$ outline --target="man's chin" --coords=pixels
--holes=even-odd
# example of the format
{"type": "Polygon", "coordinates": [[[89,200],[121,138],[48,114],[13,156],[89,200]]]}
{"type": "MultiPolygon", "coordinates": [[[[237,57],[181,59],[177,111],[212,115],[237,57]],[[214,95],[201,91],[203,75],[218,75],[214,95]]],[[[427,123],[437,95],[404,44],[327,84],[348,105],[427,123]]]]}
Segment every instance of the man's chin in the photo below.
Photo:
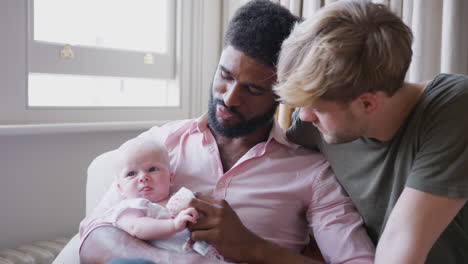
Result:
{"type": "Polygon", "coordinates": [[[208,113],[208,124],[214,132],[219,134],[222,136],[230,138],[236,138],[240,137],[245,136],[254,132],[258,129],[266,124],[270,123],[273,118],[276,108],[276,104],[267,112],[255,118],[249,120],[245,120],[240,116],[233,115],[228,118],[219,116],[216,112],[216,108],[212,106],[211,100],[210,105],[208,113]]]}
{"type": "Polygon", "coordinates": [[[221,135],[223,136],[232,137],[236,137],[241,136],[236,133],[237,130],[237,127],[234,125],[230,125],[223,122],[218,122],[215,127],[213,127],[215,131],[216,132],[221,135]]]}
{"type": "Polygon", "coordinates": [[[341,138],[339,137],[326,135],[322,134],[322,137],[324,141],[328,144],[342,144],[351,142],[355,140],[357,138],[341,138]]]}
{"type": "Polygon", "coordinates": [[[226,122],[226,120],[223,120],[215,119],[215,122],[209,122],[209,125],[214,132],[222,136],[230,138],[235,138],[243,136],[250,133],[249,129],[242,128],[240,124],[242,123],[240,122],[226,122]]]}
{"type": "Polygon", "coordinates": [[[324,141],[328,144],[340,144],[340,142],[336,139],[334,138],[324,137],[324,141]]]}
{"type": "Polygon", "coordinates": [[[223,129],[232,129],[239,125],[240,123],[240,121],[235,118],[225,119],[221,117],[216,117],[217,125],[223,129]]]}

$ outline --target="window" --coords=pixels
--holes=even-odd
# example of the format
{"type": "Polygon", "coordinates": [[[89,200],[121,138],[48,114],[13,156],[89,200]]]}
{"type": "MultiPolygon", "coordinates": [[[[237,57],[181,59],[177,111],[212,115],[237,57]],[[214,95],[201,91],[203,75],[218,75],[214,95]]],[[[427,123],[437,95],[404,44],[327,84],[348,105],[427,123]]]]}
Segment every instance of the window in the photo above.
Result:
{"type": "Polygon", "coordinates": [[[124,0],[33,0],[30,5],[29,42],[28,106],[75,107],[103,107],[110,106],[135,107],[179,106],[178,87],[167,82],[174,77],[175,1],[163,0],[140,0],[136,1],[124,0]]]}
{"type": "Polygon", "coordinates": [[[171,106],[175,107],[179,106],[179,96],[177,87],[171,87],[168,80],[160,79],[128,78],[122,78],[95,76],[42,74],[38,74],[30,73],[28,81],[28,105],[34,107],[47,107],[51,106],[62,107],[162,107],[171,106]]]}
{"type": "Polygon", "coordinates": [[[34,22],[34,40],[38,41],[75,44],[93,47],[101,47],[128,50],[164,53],[168,50],[168,26],[173,18],[173,8],[168,5],[174,1],[162,0],[139,0],[135,1],[121,0],[34,0],[34,22]]]}
{"type": "MultiPolygon", "coordinates": [[[[44,12],[36,9],[39,2],[47,0],[27,0],[23,1],[0,1],[0,30],[6,33],[6,39],[0,43],[0,68],[0,85],[2,92],[0,99],[0,125],[42,124],[80,122],[143,121],[172,120],[197,117],[206,110],[211,80],[219,57],[221,38],[221,18],[222,2],[213,0],[199,1],[167,0],[167,33],[163,33],[151,27],[134,29],[137,33],[130,38],[148,40],[143,44],[139,41],[127,41],[117,37],[90,37],[90,35],[71,36],[63,33],[78,23],[67,22],[65,29],[53,26],[41,34],[41,22],[37,21],[35,30],[35,12],[44,12]],[[146,37],[148,29],[151,33],[169,36],[164,45],[156,46],[149,44],[154,36],[146,37]],[[61,51],[69,52],[69,47],[74,55],[72,59],[61,57],[61,51]],[[142,91],[149,94],[143,98],[135,95],[142,91]],[[108,94],[117,94],[110,102],[108,94]],[[86,92],[93,94],[92,98],[85,96],[86,92]]],[[[87,21],[97,14],[92,14],[85,8],[77,9],[76,5],[101,2],[115,4],[129,2],[138,7],[148,2],[141,0],[95,0],[91,1],[77,0],[56,0],[53,9],[59,11],[48,20],[66,19],[80,16],[82,21],[81,26],[90,25],[87,21]]],[[[105,12],[101,10],[101,20],[111,20],[109,12],[117,12],[111,5],[105,12]]]]}

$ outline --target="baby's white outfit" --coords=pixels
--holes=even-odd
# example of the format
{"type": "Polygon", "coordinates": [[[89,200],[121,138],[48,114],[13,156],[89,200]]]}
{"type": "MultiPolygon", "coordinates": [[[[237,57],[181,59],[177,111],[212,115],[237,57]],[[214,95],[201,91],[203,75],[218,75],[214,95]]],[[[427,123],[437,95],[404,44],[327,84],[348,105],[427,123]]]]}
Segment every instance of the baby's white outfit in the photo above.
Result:
{"type": "MultiPolygon", "coordinates": [[[[192,191],[183,187],[168,200],[166,207],[160,205],[143,198],[137,198],[125,199],[105,212],[102,221],[111,223],[113,226],[117,227],[116,223],[121,216],[134,210],[138,210],[143,212],[145,216],[157,219],[170,219],[178,214],[182,210],[188,207],[191,199],[195,197],[192,191]]],[[[185,253],[192,252],[196,252],[206,257],[221,260],[224,258],[209,244],[203,241],[192,242],[190,238],[190,233],[187,228],[181,231],[169,237],[161,239],[149,241],[150,244],[159,248],[185,253]]]]}
{"type": "MultiPolygon", "coordinates": [[[[123,200],[115,206],[112,207],[105,212],[103,219],[106,222],[110,222],[112,225],[117,227],[116,223],[120,217],[134,210],[142,211],[145,216],[157,219],[171,219],[172,217],[167,208],[143,198],[132,198],[123,200]]],[[[151,244],[156,247],[179,252],[191,252],[190,234],[188,230],[184,229],[182,231],[163,239],[148,241],[151,244]]]]}

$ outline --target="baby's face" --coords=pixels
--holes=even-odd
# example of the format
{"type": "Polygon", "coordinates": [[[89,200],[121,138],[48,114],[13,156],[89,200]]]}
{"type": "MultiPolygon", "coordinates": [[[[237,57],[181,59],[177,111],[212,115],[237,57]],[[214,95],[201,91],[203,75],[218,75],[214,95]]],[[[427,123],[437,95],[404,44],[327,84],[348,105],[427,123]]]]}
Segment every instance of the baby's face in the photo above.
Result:
{"type": "Polygon", "coordinates": [[[140,148],[137,150],[123,150],[121,155],[122,159],[117,174],[117,187],[121,194],[127,198],[145,198],[153,202],[157,202],[163,200],[169,196],[169,189],[172,181],[172,177],[169,171],[169,165],[161,161],[160,154],[156,151],[140,148]]]}

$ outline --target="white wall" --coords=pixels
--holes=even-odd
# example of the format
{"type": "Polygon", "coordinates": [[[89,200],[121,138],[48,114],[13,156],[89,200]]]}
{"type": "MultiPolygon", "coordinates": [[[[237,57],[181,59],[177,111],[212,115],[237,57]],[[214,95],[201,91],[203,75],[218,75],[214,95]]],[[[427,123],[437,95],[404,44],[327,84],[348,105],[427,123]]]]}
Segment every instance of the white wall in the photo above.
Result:
{"type": "Polygon", "coordinates": [[[0,137],[0,248],[11,247],[36,240],[51,239],[77,232],[79,223],[85,213],[85,199],[86,169],[92,159],[101,153],[113,149],[127,139],[133,137],[143,131],[124,131],[122,132],[91,132],[56,134],[10,136],[6,135],[0,137]]]}
{"type": "Polygon", "coordinates": [[[116,147],[125,140],[142,132],[138,130],[129,131],[107,132],[55,133],[52,128],[45,134],[31,134],[26,130],[26,134],[5,133],[4,124],[14,124],[16,119],[23,119],[17,116],[18,113],[29,115],[28,111],[20,110],[25,108],[26,84],[26,39],[25,0],[0,0],[0,120],[11,120],[6,123],[0,123],[0,248],[11,247],[37,240],[45,240],[72,234],[78,231],[78,225],[85,213],[85,198],[86,170],[88,165],[95,156],[116,147]],[[20,100],[11,92],[19,88],[23,96],[20,100]]]}
{"type": "Polygon", "coordinates": [[[26,0],[0,0],[0,167],[0,248],[13,247],[36,240],[48,240],[78,232],[78,225],[85,213],[86,168],[95,156],[101,153],[113,149],[127,139],[135,136],[143,131],[139,128],[129,128],[117,131],[86,132],[67,132],[59,133],[48,127],[47,133],[33,133],[20,127],[21,135],[7,129],[5,125],[18,124],[17,120],[28,120],[23,117],[35,114],[25,108],[27,77],[26,44],[26,0]]]}

